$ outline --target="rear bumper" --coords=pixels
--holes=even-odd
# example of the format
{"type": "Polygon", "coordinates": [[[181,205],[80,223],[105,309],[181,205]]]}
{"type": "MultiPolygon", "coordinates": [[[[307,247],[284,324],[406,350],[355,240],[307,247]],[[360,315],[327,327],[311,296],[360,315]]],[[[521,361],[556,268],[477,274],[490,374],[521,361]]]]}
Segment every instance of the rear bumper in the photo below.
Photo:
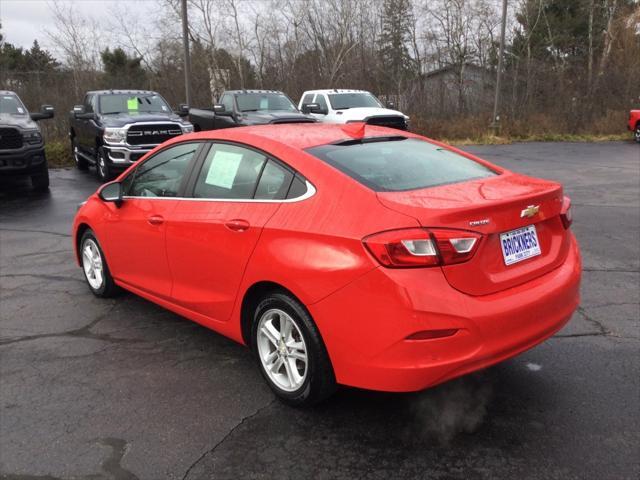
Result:
{"type": "Polygon", "coordinates": [[[420,269],[398,270],[378,268],[309,308],[318,325],[328,350],[339,383],[367,389],[389,391],[416,391],[489,366],[514,356],[542,342],[565,325],[578,305],[581,264],[578,246],[572,234],[570,253],[562,266],[527,283],[491,295],[472,297],[450,287],[440,269],[420,269]],[[421,330],[459,329],[453,336],[427,340],[407,340],[408,336],[421,330]]]}
{"type": "Polygon", "coordinates": [[[0,151],[0,176],[27,175],[38,172],[46,161],[44,147],[40,147],[29,149],[21,149],[18,151],[0,151]]]}

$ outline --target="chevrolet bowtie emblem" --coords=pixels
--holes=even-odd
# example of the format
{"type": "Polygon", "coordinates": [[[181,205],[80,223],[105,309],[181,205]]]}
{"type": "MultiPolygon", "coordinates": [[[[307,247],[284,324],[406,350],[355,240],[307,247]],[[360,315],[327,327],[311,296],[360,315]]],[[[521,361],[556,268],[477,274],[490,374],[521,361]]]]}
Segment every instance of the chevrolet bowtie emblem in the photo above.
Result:
{"type": "Polygon", "coordinates": [[[539,205],[529,205],[529,206],[521,211],[520,217],[523,218],[527,217],[530,218],[538,214],[540,208],[539,205]]]}

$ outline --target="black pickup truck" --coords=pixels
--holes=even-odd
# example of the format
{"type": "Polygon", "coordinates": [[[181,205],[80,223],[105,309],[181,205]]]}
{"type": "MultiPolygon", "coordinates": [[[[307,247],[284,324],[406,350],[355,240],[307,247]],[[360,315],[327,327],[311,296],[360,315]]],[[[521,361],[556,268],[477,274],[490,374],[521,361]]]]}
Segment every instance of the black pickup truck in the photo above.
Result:
{"type": "Polygon", "coordinates": [[[242,126],[285,123],[312,123],[317,121],[312,117],[301,113],[289,98],[283,92],[270,90],[227,90],[220,96],[219,103],[215,104],[212,109],[189,109],[189,118],[196,131],[200,131],[242,126]]]}
{"type": "Polygon", "coordinates": [[[0,90],[0,176],[30,176],[33,188],[40,191],[47,190],[49,186],[49,176],[44,147],[44,141],[39,126],[34,122],[54,117],[54,108],[49,105],[43,105],[40,112],[29,113],[20,99],[14,92],[0,90]]]}
{"type": "Polygon", "coordinates": [[[135,90],[106,90],[104,91],[91,91],[86,94],[82,104],[74,106],[70,116],[70,138],[72,154],[79,169],[86,170],[91,165],[95,165],[97,174],[100,180],[107,181],[139,159],[156,146],[176,136],[193,131],[193,126],[182,118],[188,116],[188,106],[180,105],[178,112],[173,112],[166,100],[156,92],[135,90]]]}

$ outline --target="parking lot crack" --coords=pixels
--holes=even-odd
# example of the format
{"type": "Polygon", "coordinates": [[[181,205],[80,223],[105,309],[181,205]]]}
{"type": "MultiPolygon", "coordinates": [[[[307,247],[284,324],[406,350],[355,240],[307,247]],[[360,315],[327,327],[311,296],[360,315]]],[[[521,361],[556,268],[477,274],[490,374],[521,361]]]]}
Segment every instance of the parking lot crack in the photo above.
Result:
{"type": "Polygon", "coordinates": [[[275,403],[277,401],[274,397],[270,402],[263,406],[259,408],[251,414],[242,418],[236,425],[227,432],[228,433],[210,449],[206,451],[191,464],[186,471],[181,480],[186,480],[193,469],[195,467],[205,458],[209,455],[215,452],[217,448],[221,445],[240,427],[246,422],[250,420],[258,415],[263,411],[275,403]]]}
{"type": "Polygon", "coordinates": [[[68,238],[72,235],[63,233],[43,230],[22,229],[8,228],[0,228],[0,231],[14,232],[23,233],[39,233],[68,238]]]}
{"type": "Polygon", "coordinates": [[[69,330],[63,332],[29,335],[19,337],[0,339],[0,346],[10,345],[17,343],[36,340],[44,338],[67,337],[72,337],[85,338],[103,341],[111,343],[136,343],[141,341],[136,339],[117,338],[113,337],[109,334],[102,334],[94,333],[92,330],[97,324],[109,316],[116,307],[118,303],[113,303],[109,309],[103,314],[99,316],[83,327],[69,330]]]}

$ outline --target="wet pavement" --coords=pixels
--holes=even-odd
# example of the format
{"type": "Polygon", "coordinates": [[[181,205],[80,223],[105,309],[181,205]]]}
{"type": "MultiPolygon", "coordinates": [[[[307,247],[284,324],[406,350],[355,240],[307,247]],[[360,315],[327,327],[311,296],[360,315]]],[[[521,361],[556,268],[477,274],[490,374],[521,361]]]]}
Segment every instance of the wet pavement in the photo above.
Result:
{"type": "Polygon", "coordinates": [[[489,478],[578,479],[637,479],[640,474],[640,251],[640,147],[629,142],[603,143],[538,143],[466,148],[494,162],[520,172],[561,181],[574,202],[574,229],[584,254],[583,303],[567,327],[539,347],[488,370],[418,394],[394,395],[344,389],[323,405],[309,410],[293,410],[275,401],[245,348],[127,292],[109,301],[97,299],[89,291],[73,258],[69,233],[76,206],[99,186],[92,174],[71,170],[52,170],[50,194],[31,193],[28,183],[0,183],[0,479],[156,479],[265,478],[464,479],[489,478]]]}

